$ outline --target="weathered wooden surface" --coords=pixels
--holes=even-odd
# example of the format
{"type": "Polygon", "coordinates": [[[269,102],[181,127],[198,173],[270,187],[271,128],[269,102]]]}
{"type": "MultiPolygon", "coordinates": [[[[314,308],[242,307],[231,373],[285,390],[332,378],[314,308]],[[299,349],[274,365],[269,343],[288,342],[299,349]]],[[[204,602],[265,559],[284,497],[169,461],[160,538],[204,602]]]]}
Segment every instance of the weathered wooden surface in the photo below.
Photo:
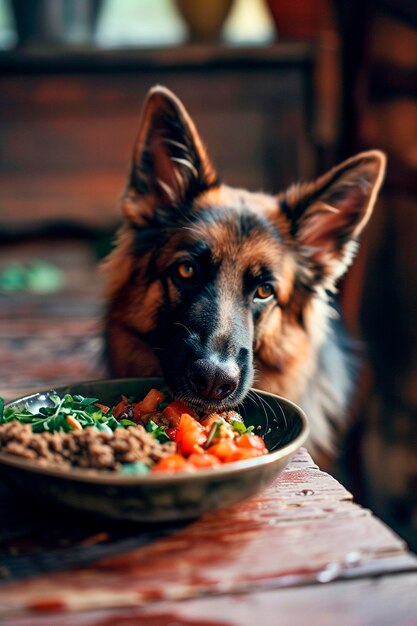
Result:
{"type": "Polygon", "coordinates": [[[6,626],[86,626],[239,626],[253,626],[258,623],[264,626],[304,626],[308,624],[319,626],[415,626],[417,622],[417,574],[402,574],[394,576],[334,583],[323,586],[316,585],[303,587],[268,591],[256,591],[252,593],[191,599],[186,602],[168,602],[145,608],[110,609],[72,614],[44,614],[31,616],[30,622],[27,615],[8,619],[2,623],[6,626]]]}
{"type": "Polygon", "coordinates": [[[299,585],[330,582],[336,579],[379,575],[404,570],[417,570],[416,560],[407,553],[403,542],[369,512],[352,503],[348,492],[330,476],[316,468],[305,450],[298,453],[281,478],[257,497],[241,504],[206,516],[180,529],[137,548],[99,560],[89,566],[4,584],[0,589],[0,609],[3,616],[24,610],[39,611],[51,606],[59,609],[77,611],[107,608],[151,605],[157,601],[242,593],[299,585]]]}

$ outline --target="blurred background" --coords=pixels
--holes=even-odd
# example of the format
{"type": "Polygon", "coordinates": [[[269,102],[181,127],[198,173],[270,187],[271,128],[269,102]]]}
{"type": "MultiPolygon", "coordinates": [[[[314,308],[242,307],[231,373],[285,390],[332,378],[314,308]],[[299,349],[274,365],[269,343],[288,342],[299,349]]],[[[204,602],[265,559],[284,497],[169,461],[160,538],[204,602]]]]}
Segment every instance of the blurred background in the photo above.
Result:
{"type": "Polygon", "coordinates": [[[119,220],[118,201],[128,170],[131,151],[145,94],[156,82],[168,86],[183,100],[194,119],[225,182],[255,190],[277,191],[298,179],[308,179],[363,148],[381,148],[388,153],[388,173],[381,198],[354,266],[341,287],[340,297],[346,322],[353,334],[365,341],[367,354],[360,387],[337,471],[361,503],[371,507],[417,549],[417,182],[417,7],[415,0],[83,0],[0,0],[0,395],[10,399],[30,390],[105,375],[101,359],[101,278],[96,266],[108,249],[119,220]]]}

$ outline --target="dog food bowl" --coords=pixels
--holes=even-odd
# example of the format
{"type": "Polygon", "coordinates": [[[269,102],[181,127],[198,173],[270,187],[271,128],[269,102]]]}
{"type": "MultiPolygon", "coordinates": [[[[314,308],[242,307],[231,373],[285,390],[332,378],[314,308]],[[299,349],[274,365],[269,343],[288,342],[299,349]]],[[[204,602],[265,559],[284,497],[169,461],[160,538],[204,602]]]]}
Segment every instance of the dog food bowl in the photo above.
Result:
{"type": "MultiPolygon", "coordinates": [[[[257,433],[264,437],[269,454],[251,459],[222,465],[216,468],[200,469],[194,472],[160,473],[141,475],[128,475],[116,472],[78,469],[58,469],[40,466],[36,461],[23,459],[7,453],[0,453],[0,479],[12,489],[24,493],[26,497],[72,509],[82,513],[117,520],[149,523],[192,519],[210,511],[236,503],[255,494],[267,486],[285,467],[294,454],[307,438],[309,429],[307,419],[303,411],[289,400],[263,391],[252,390],[238,410],[244,417],[246,426],[254,425],[257,433]]],[[[111,406],[119,399],[121,394],[142,398],[153,387],[161,387],[165,382],[160,378],[134,378],[85,382],[55,389],[59,396],[67,393],[99,398],[101,402],[111,406]]],[[[51,391],[44,391],[9,402],[7,406],[30,407],[43,404],[51,391]]]]}

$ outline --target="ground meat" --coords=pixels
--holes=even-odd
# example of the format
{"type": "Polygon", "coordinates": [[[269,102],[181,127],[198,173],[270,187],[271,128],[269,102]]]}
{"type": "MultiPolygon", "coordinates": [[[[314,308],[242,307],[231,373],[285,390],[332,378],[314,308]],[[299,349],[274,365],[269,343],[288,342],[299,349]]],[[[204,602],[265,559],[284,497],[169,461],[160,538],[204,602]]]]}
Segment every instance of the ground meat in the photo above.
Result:
{"type": "Polygon", "coordinates": [[[90,427],[80,431],[33,433],[30,425],[13,421],[6,424],[0,425],[0,451],[5,452],[31,460],[37,460],[43,465],[52,465],[64,468],[77,467],[110,470],[119,470],[122,464],[140,461],[150,465],[162,458],[175,452],[175,444],[170,442],[162,445],[142,426],[123,428],[118,428],[111,434],[98,431],[95,427],[90,427]]]}

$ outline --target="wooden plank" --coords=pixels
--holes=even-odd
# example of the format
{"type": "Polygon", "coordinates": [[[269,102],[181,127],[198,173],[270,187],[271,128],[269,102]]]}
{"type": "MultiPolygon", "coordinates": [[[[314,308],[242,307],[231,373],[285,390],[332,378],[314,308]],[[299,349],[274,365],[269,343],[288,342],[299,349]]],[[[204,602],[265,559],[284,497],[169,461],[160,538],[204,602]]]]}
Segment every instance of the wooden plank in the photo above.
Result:
{"type": "Polygon", "coordinates": [[[16,611],[49,603],[71,610],[90,610],[100,607],[147,605],[157,601],[258,590],[271,587],[282,587],[314,582],[328,582],[335,579],[373,575],[404,569],[416,569],[416,559],[406,555],[404,543],[369,512],[350,502],[350,494],[332,477],[314,468],[311,458],[302,450],[279,479],[257,497],[233,507],[206,516],[175,532],[135,549],[101,560],[87,567],[45,575],[19,582],[6,584],[0,590],[0,605],[6,611],[16,611]],[[300,469],[293,469],[301,457],[300,469]]]}
{"type": "Polygon", "coordinates": [[[264,626],[302,626],[306,624],[325,626],[417,626],[417,574],[403,574],[375,579],[359,580],[326,585],[258,592],[229,596],[192,599],[185,602],[169,602],[149,608],[110,609],[73,614],[44,613],[40,615],[27,615],[6,619],[3,626],[74,626],[128,626],[207,626],[252,626],[259,623],[264,626]]]}

